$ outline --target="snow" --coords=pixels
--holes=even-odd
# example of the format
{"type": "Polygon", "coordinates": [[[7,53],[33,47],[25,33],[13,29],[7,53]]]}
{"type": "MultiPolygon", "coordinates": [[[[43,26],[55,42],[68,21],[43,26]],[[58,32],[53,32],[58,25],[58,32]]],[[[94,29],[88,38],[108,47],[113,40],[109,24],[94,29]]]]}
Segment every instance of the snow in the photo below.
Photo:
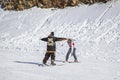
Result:
{"type": "MultiPolygon", "coordinates": [[[[98,3],[100,4],[88,5],[82,5],[84,4],[74,7],[70,7],[63,9],[44,9],[36,8],[36,7],[23,11],[5,11],[1,9],[0,10],[0,63],[3,65],[0,65],[0,80],[120,80],[120,10],[119,5],[120,7],[120,2],[119,0],[117,1],[113,1],[106,4],[98,3]],[[55,36],[59,37],[63,37],[72,38],[76,44],[76,49],[77,47],[76,53],[80,62],[78,63],[62,63],[61,60],[63,61],[65,60],[65,56],[69,47],[68,46],[66,42],[67,41],[57,42],[56,63],[57,64],[63,64],[62,66],[58,66],[42,67],[38,66],[38,64],[41,64],[46,50],[46,43],[40,40],[40,39],[49,35],[53,30],[55,32],[55,36]]],[[[69,60],[72,61],[73,57],[71,56],[69,60]]],[[[47,62],[50,63],[50,61],[47,62]]]]}

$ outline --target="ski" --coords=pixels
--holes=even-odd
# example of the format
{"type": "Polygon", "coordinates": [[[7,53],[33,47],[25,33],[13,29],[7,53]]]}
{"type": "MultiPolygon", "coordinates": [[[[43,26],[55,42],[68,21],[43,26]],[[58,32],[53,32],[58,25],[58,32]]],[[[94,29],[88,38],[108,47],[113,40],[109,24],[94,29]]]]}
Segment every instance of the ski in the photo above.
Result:
{"type": "Polygon", "coordinates": [[[45,66],[50,66],[46,64],[38,64],[38,66],[44,67],[45,66]]]}
{"type": "Polygon", "coordinates": [[[68,61],[68,63],[78,63],[80,62],[76,62],[68,61]]]}
{"type": "Polygon", "coordinates": [[[63,61],[63,63],[79,63],[79,61],[76,62],[72,61],[63,61]]]}
{"type": "Polygon", "coordinates": [[[77,62],[73,61],[67,61],[59,60],[55,60],[58,62],[69,63],[79,63],[79,61],[75,61],[77,62]]]}
{"type": "Polygon", "coordinates": [[[58,66],[63,66],[65,64],[58,64],[54,65],[48,64],[40,64],[37,66],[43,67],[47,67],[58,66]]]}

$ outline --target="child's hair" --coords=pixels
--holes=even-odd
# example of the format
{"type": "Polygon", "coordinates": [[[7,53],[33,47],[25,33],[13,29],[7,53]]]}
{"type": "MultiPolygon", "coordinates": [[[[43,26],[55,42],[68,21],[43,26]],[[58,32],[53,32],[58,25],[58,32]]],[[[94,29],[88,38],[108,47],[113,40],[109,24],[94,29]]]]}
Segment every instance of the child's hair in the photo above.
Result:
{"type": "Polygon", "coordinates": [[[67,43],[71,43],[73,41],[70,39],[68,39],[67,43]]]}

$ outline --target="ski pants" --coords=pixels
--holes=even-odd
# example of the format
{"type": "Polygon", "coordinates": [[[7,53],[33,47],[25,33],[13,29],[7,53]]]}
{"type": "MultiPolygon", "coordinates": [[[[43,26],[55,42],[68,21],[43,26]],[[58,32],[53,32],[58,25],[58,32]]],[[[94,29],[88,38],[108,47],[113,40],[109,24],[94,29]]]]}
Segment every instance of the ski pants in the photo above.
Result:
{"type": "MultiPolygon", "coordinates": [[[[69,48],[69,49],[66,55],[66,61],[68,61],[69,56],[72,50],[72,48],[69,48]]],[[[77,60],[76,53],[75,55],[76,48],[73,48],[72,57],[73,55],[75,62],[77,60]]]]}
{"type": "Polygon", "coordinates": [[[46,53],[44,59],[43,58],[43,63],[46,64],[46,63],[50,56],[51,58],[51,63],[55,61],[55,53],[46,53]]]}

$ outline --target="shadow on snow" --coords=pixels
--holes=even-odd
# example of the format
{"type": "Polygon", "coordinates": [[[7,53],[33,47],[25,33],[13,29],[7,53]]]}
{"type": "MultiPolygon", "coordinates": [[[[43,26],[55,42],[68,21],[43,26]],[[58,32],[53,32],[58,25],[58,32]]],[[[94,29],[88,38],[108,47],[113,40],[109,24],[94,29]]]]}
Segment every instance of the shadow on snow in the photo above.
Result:
{"type": "Polygon", "coordinates": [[[15,61],[13,62],[25,64],[36,65],[42,65],[40,63],[32,62],[27,62],[19,61],[15,61]]]}

